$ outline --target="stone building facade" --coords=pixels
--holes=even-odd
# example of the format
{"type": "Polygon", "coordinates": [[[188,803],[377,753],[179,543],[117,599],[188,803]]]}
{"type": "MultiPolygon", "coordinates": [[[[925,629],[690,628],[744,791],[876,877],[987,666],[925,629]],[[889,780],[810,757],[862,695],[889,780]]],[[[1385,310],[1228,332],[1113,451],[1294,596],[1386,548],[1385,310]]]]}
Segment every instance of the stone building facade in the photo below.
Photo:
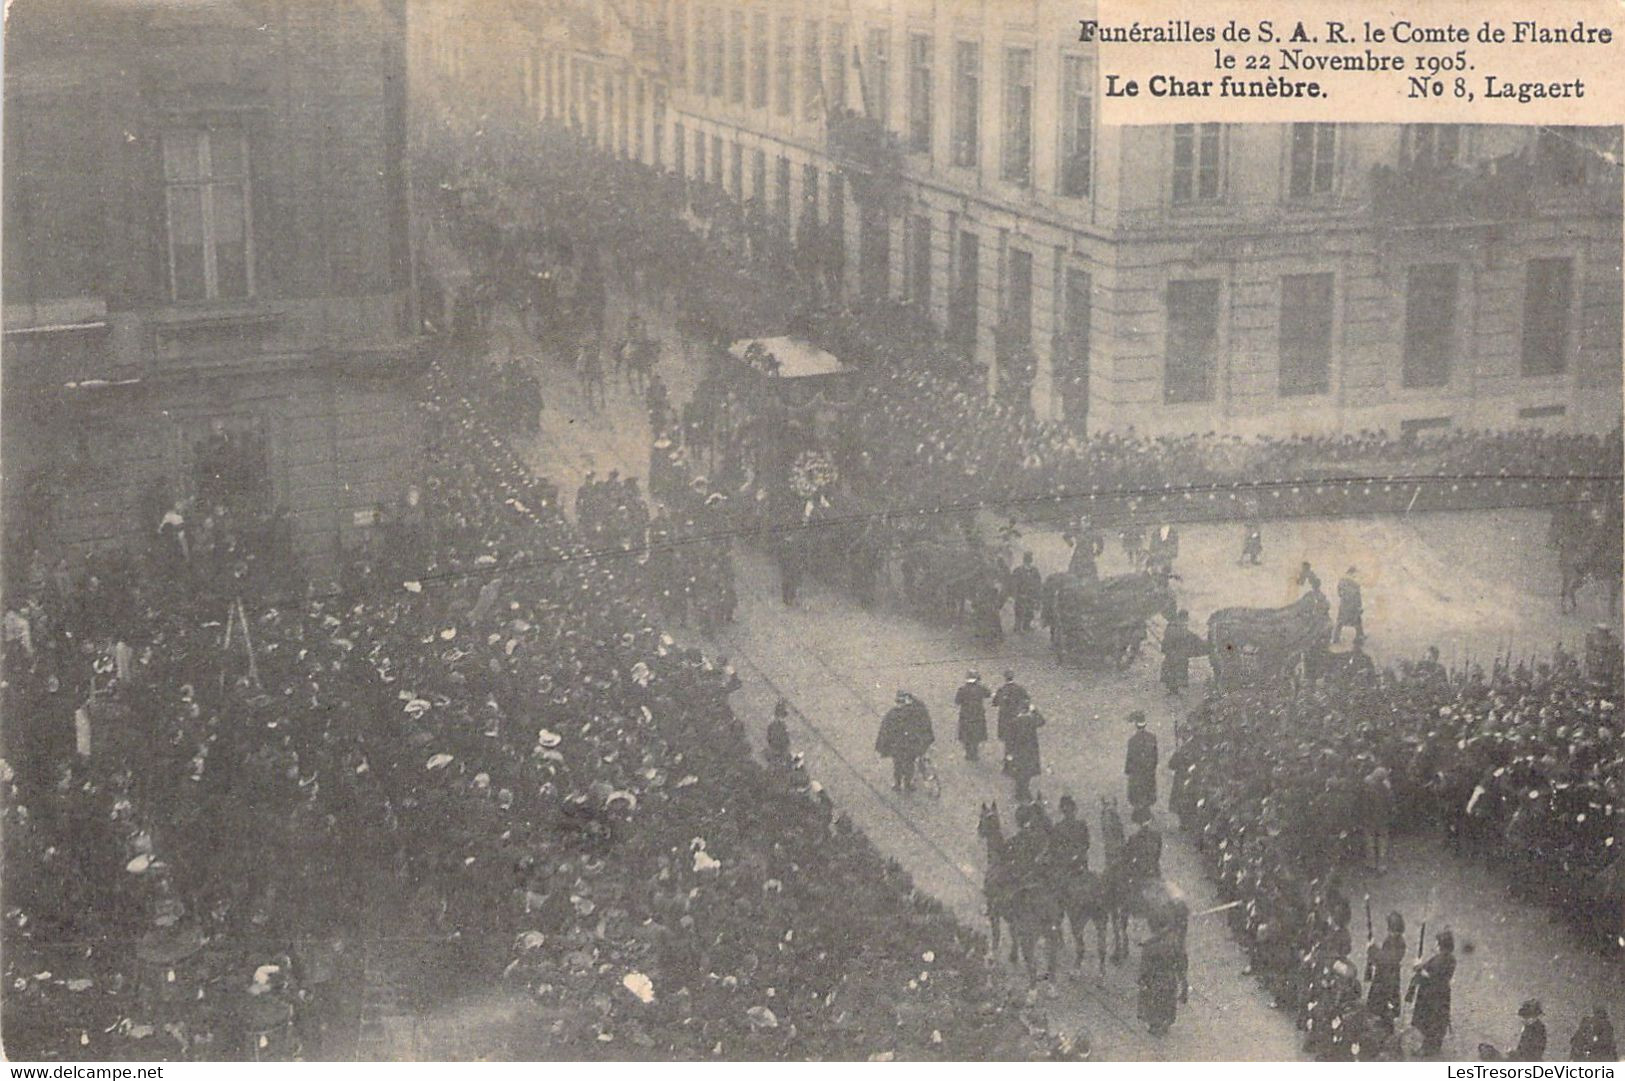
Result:
{"type": "Polygon", "coordinates": [[[1048,0],[1017,4],[910,0],[626,0],[596,5],[557,0],[513,0],[500,9],[463,0],[417,0],[413,22],[429,93],[479,96],[485,107],[521,124],[569,124],[613,155],[636,158],[760,204],[792,235],[809,216],[838,236],[847,295],[910,300],[987,369],[988,392],[1029,401],[1040,416],[1082,421],[1090,431],[1288,433],[1541,425],[1606,431],[1621,416],[1621,130],[1320,124],[1107,127],[1098,123],[1095,47],[1076,43],[1079,6],[1048,0]]]}
{"type": "Polygon", "coordinates": [[[189,495],[208,499],[225,472],[250,501],[287,508],[299,546],[320,562],[361,537],[376,505],[398,499],[411,475],[413,417],[403,381],[417,363],[406,159],[405,10],[397,0],[228,0],[206,3],[190,0],[18,0],[8,14],[5,85],[4,458],[7,534],[50,549],[119,544],[151,526],[151,512],[189,495]]]}

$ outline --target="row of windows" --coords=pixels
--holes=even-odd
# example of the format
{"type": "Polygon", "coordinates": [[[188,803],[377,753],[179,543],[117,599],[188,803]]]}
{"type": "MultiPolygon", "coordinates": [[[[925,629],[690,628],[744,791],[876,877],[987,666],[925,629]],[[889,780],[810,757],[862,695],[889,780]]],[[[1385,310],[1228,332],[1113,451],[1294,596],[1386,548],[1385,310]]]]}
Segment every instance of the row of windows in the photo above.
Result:
{"type": "MultiPolygon", "coordinates": [[[[796,62],[796,17],[779,14],[772,27],[766,11],[728,11],[725,25],[721,8],[714,5],[688,4],[680,0],[673,7],[671,21],[659,25],[661,55],[670,58],[669,69],[676,88],[763,110],[771,105],[778,115],[793,115],[796,62]]],[[[844,109],[847,104],[846,24],[830,21],[825,41],[825,20],[810,18],[801,21],[801,99],[804,118],[814,120],[826,109],[844,109]]]]}
{"type": "MultiPolygon", "coordinates": [[[[1460,272],[1454,264],[1428,264],[1411,267],[1407,275],[1402,343],[1401,382],[1407,389],[1448,386],[1459,350],[1458,301],[1460,272]]],[[[1219,356],[1218,340],[1220,284],[1215,278],[1169,282],[1165,297],[1167,323],[1164,359],[1164,399],[1171,404],[1212,401],[1219,356]]],[[[1329,391],[1333,343],[1334,277],[1330,272],[1284,276],[1281,280],[1278,390],[1282,396],[1311,395],[1329,391]]],[[[1520,371],[1526,377],[1561,375],[1567,368],[1571,346],[1574,291],[1574,262],[1568,258],[1541,258],[1528,261],[1525,274],[1520,371]]]]}
{"type": "MultiPolygon", "coordinates": [[[[661,51],[672,57],[671,73],[676,87],[752,108],[771,108],[779,116],[794,116],[798,20],[788,15],[778,16],[771,36],[766,12],[730,12],[725,30],[720,7],[678,1],[673,5],[671,23],[661,25],[661,51]]],[[[800,20],[801,116],[810,121],[854,103],[887,128],[892,128],[891,31],[872,28],[863,39],[861,56],[848,57],[846,23],[811,18],[800,20]],[[848,71],[856,67],[858,101],[848,101],[848,71]]],[[[1093,146],[1093,76],[1084,57],[1063,56],[1060,193],[1076,198],[1090,195],[1093,146]]],[[[1034,91],[1034,52],[1027,48],[1004,49],[1004,118],[1000,176],[1013,184],[1028,185],[1032,182],[1034,91]]],[[[975,168],[981,159],[982,45],[969,41],[955,41],[952,57],[952,160],[955,165],[975,168]]],[[[930,155],[934,136],[935,52],[931,34],[909,33],[906,45],[906,145],[913,151],[930,155]]]]}
{"type": "MultiPolygon", "coordinates": [[[[677,0],[671,25],[676,41],[674,75],[678,86],[755,108],[769,107],[769,20],[766,12],[751,12],[748,76],[745,13],[730,12],[728,59],[724,61],[721,9],[696,3],[691,21],[686,2],[677,0]]],[[[1091,196],[1094,149],[1093,71],[1086,57],[1062,56],[1059,89],[1060,157],[1054,190],[1067,197],[1091,196]]],[[[1034,53],[1029,47],[1002,49],[1002,132],[999,176],[1006,182],[1027,187],[1033,183],[1034,53]]],[[[807,121],[847,106],[846,24],[829,20],[826,49],[824,19],[801,20],[801,113],[807,121]]],[[[1172,200],[1177,203],[1211,201],[1223,197],[1224,149],[1223,124],[1178,125],[1173,129],[1172,200]]],[[[982,43],[957,39],[952,47],[949,96],[951,112],[949,160],[958,167],[975,168],[981,163],[982,43]]],[[[933,153],[935,105],[939,99],[934,38],[927,32],[907,33],[903,90],[907,112],[900,133],[911,152],[933,153]]],[[[1333,192],[1337,168],[1338,130],[1334,124],[1295,124],[1289,134],[1287,189],[1291,198],[1308,198],[1333,192]]],[[[869,29],[856,62],[861,107],[889,129],[894,128],[891,104],[891,30],[869,29]]],[[[1463,152],[1463,129],[1458,125],[1426,124],[1407,127],[1400,152],[1403,164],[1417,169],[1456,166],[1463,152]]],[[[784,14],[777,17],[774,110],[780,116],[793,116],[796,18],[784,14]]],[[[1542,134],[1542,156],[1559,159],[1556,180],[1577,183],[1583,177],[1584,159],[1565,149],[1576,145],[1552,128],[1542,134]]]]}
{"type": "MultiPolygon", "coordinates": [[[[1286,274],[1281,280],[1278,332],[1278,392],[1283,396],[1313,395],[1330,391],[1335,294],[1333,273],[1286,274]]],[[[1403,329],[1401,379],[1407,389],[1448,386],[1458,353],[1458,268],[1452,264],[1425,264],[1408,270],[1403,329]]],[[[1213,278],[1169,282],[1166,294],[1164,397],[1169,404],[1212,401],[1218,361],[1220,282],[1213,278]]],[[[1568,367],[1574,297],[1573,261],[1568,258],[1531,259],[1526,268],[1520,371],[1527,377],[1561,375],[1568,367]]],[[[685,175],[725,186],[742,200],[752,195],[767,207],[767,154],[752,150],[751,188],[745,188],[745,147],[699,131],[693,132],[693,173],[689,173],[686,131],[678,124],[677,169],[685,175]],[[731,166],[724,181],[724,156],[731,166]]],[[[979,253],[976,233],[965,231],[956,236],[958,257],[948,307],[948,336],[973,353],[978,325],[979,253]]],[[[928,309],[931,301],[931,221],[923,215],[911,215],[904,221],[904,298],[928,309]]],[[[1013,247],[1008,253],[1002,328],[1016,340],[1031,339],[1032,254],[1013,247]]],[[[883,217],[866,216],[860,224],[860,282],[867,296],[889,295],[890,228],[883,217]]],[[[1065,304],[1063,342],[1070,354],[1087,353],[1087,341],[1074,332],[1087,322],[1086,290],[1065,304]]],[[[791,160],[781,156],[776,160],[774,212],[786,230],[791,229],[791,160]]],[[[802,221],[816,223],[820,172],[814,165],[805,165],[802,178],[802,221]]],[[[827,175],[832,221],[844,218],[844,184],[836,172],[827,175]]],[[[1182,137],[1199,163],[1204,135],[1200,127],[1182,137]]],[[[1193,191],[1202,191],[1203,171],[1198,163],[1188,170],[1193,191]]],[[[1313,141],[1321,138],[1318,125],[1308,125],[1312,163],[1313,141]]],[[[1311,163],[1305,175],[1311,183],[1315,174],[1311,163]]]]}
{"type": "MultiPolygon", "coordinates": [[[[1062,56],[1060,73],[1059,160],[1054,189],[1065,197],[1086,198],[1092,194],[1095,145],[1092,66],[1084,57],[1062,56]]],[[[1172,125],[1169,196],[1173,204],[1216,202],[1226,197],[1227,126],[1217,123],[1172,125]]],[[[1033,181],[1034,98],[1033,51],[1012,47],[1004,55],[1004,109],[1000,177],[1008,182],[1029,187],[1033,181]]],[[[801,100],[805,117],[816,120],[828,104],[838,108],[846,102],[846,25],[806,18],[802,32],[801,100]]],[[[1334,192],[1338,167],[1339,126],[1325,123],[1299,123],[1288,129],[1285,180],[1288,198],[1308,199],[1334,192]]],[[[954,47],[950,161],[958,167],[976,168],[981,160],[981,45],[959,40],[954,47]]],[[[731,100],[766,108],[769,98],[767,13],[749,13],[751,70],[746,74],[745,12],[731,12],[729,23],[736,38],[726,53],[733,58],[726,83],[731,100]]],[[[937,92],[931,35],[908,34],[906,145],[915,152],[932,153],[937,92]]],[[[1460,125],[1422,124],[1404,128],[1400,150],[1401,165],[1415,169],[1442,169],[1460,164],[1465,147],[1464,129],[1460,125]]],[[[889,125],[889,30],[873,30],[865,43],[866,62],[859,67],[859,91],[866,110],[889,125]]],[[[1560,185],[1583,183],[1586,163],[1580,144],[1560,128],[1542,129],[1536,149],[1548,177],[1560,185]]],[[[720,10],[697,9],[692,52],[698,86],[724,91],[720,29],[713,43],[705,34],[722,26],[720,10]],[[704,69],[707,56],[719,65],[704,69]]],[[[779,16],[772,102],[777,113],[790,116],[794,108],[795,18],[779,16]]]]}

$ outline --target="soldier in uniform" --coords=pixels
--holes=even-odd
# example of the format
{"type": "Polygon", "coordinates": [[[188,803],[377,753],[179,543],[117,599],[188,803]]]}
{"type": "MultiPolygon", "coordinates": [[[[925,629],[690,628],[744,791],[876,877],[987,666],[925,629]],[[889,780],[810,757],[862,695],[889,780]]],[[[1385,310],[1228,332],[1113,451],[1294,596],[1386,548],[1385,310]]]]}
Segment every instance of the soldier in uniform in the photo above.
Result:
{"type": "Polygon", "coordinates": [[[1033,553],[1024,552],[1022,564],[1011,572],[1011,590],[1013,594],[1015,630],[1025,634],[1030,631],[1042,595],[1042,578],[1034,563],[1033,553]]]}
{"type": "Polygon", "coordinates": [[[1156,800],[1156,774],[1158,763],[1158,751],[1156,737],[1147,730],[1145,714],[1135,710],[1129,718],[1136,728],[1128,741],[1124,771],[1127,778],[1127,797],[1132,810],[1132,818],[1136,823],[1149,821],[1151,808],[1156,800]]]}
{"type": "Polygon", "coordinates": [[[1425,1058],[1439,1054],[1443,1038],[1451,1024],[1451,984],[1456,966],[1453,932],[1446,930],[1436,935],[1436,952],[1424,962],[1417,963],[1406,994],[1407,1001],[1414,1000],[1411,1025],[1420,1031],[1423,1038],[1421,1053],[1425,1058]]]}
{"type": "Polygon", "coordinates": [[[1373,1014],[1393,1022],[1399,1017],[1401,1002],[1401,976],[1407,950],[1404,918],[1398,911],[1391,911],[1386,918],[1387,933],[1380,944],[1374,941],[1368,943],[1366,977],[1369,983],[1368,1005],[1373,1014]]]}
{"type": "Polygon", "coordinates": [[[965,681],[956,691],[955,702],[958,709],[957,737],[964,747],[966,759],[970,761],[978,761],[980,745],[987,739],[985,706],[992,693],[980,682],[979,673],[973,670],[967,673],[965,681]]]}

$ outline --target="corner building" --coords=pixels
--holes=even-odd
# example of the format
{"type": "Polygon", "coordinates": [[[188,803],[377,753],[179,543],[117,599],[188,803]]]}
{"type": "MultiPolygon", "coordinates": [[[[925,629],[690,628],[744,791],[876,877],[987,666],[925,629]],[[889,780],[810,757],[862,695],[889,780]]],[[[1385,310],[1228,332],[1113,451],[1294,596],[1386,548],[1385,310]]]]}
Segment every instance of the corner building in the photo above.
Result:
{"type": "Polygon", "coordinates": [[[413,410],[402,379],[417,361],[406,168],[405,10],[397,0],[19,0],[8,10],[5,85],[4,467],[8,536],[23,528],[51,562],[64,550],[120,545],[157,525],[152,515],[176,500],[224,489],[263,508],[286,507],[295,542],[318,567],[364,536],[376,504],[396,501],[411,478],[413,410]]]}
{"type": "Polygon", "coordinates": [[[885,295],[916,305],[986,370],[988,392],[1030,402],[1038,416],[1080,422],[1093,432],[1273,434],[1542,426],[1607,431],[1621,413],[1621,129],[1339,124],[1104,126],[1098,122],[1096,47],[1078,43],[1078,20],[1094,14],[1090,4],[893,0],[635,0],[598,6],[554,0],[512,0],[496,33],[497,8],[464,0],[420,0],[414,8],[426,82],[442,97],[477,92],[515,125],[566,123],[612,154],[635,158],[758,203],[792,236],[809,214],[838,236],[839,286],[855,300],[885,295]]]}

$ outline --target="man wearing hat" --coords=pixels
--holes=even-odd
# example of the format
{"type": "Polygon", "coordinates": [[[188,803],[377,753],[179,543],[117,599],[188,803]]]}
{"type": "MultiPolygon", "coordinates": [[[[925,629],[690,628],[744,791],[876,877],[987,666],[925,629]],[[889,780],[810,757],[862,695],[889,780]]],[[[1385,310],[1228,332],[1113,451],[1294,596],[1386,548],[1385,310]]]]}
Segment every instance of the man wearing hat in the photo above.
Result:
{"type": "Polygon", "coordinates": [[[1017,798],[1024,801],[1030,799],[1030,782],[1041,773],[1041,762],[1038,730],[1047,722],[1029,700],[1018,715],[1012,718],[1006,727],[1005,749],[1007,770],[1015,781],[1017,798]]]}
{"type": "Polygon", "coordinates": [[[964,747],[966,759],[970,761],[978,761],[980,745],[987,739],[985,706],[992,693],[980,681],[979,673],[973,670],[967,673],[965,681],[956,691],[955,702],[958,709],[957,737],[964,747]]]}
{"type": "Polygon", "coordinates": [[[1547,1044],[1547,1032],[1543,1020],[1543,1008],[1539,999],[1529,999],[1522,1004],[1518,1012],[1522,1025],[1516,1047],[1509,1053],[1504,1054],[1494,1046],[1487,1043],[1481,1043],[1478,1049],[1482,1061],[1515,1061],[1536,1062],[1543,1061],[1547,1044]]]}
{"type": "Polygon", "coordinates": [[[1149,821],[1151,808],[1156,800],[1156,776],[1159,752],[1155,735],[1147,730],[1145,714],[1140,711],[1134,711],[1128,717],[1136,730],[1128,740],[1125,762],[1125,775],[1127,779],[1127,799],[1133,811],[1132,820],[1137,823],[1149,821]]]}
{"type": "Polygon", "coordinates": [[[1005,765],[1004,772],[1009,773],[1008,734],[1010,722],[1026,707],[1031,698],[1023,686],[1016,682],[1013,670],[1006,669],[1003,674],[1005,683],[992,695],[991,701],[997,710],[996,721],[996,738],[1006,746],[1005,765]]]}
{"type": "Polygon", "coordinates": [[[1029,632],[1041,599],[1042,589],[1042,578],[1034,563],[1033,554],[1029,551],[1024,553],[1022,563],[1011,572],[1011,591],[1013,599],[1015,629],[1023,634],[1029,632]]]}
{"type": "Polygon", "coordinates": [[[1363,644],[1365,637],[1363,630],[1363,599],[1356,568],[1351,566],[1337,584],[1338,610],[1333,642],[1340,641],[1342,629],[1348,626],[1354,630],[1354,641],[1356,645],[1363,644]]]}
{"type": "Polygon", "coordinates": [[[1091,843],[1090,831],[1086,821],[1077,816],[1077,803],[1070,794],[1064,794],[1059,801],[1060,820],[1051,828],[1051,841],[1057,865],[1074,878],[1079,873],[1088,869],[1088,856],[1091,843]]]}
{"type": "Polygon", "coordinates": [[[893,708],[886,713],[882,721],[875,745],[876,752],[883,757],[892,758],[894,778],[893,791],[912,790],[916,763],[935,740],[928,711],[923,703],[907,691],[898,690],[893,708]]]}
{"type": "Polygon", "coordinates": [[[1161,645],[1163,658],[1160,675],[1167,692],[1171,694],[1178,694],[1189,685],[1189,663],[1192,658],[1206,654],[1209,648],[1204,640],[1189,629],[1189,612],[1181,608],[1167,624],[1161,645]]]}

